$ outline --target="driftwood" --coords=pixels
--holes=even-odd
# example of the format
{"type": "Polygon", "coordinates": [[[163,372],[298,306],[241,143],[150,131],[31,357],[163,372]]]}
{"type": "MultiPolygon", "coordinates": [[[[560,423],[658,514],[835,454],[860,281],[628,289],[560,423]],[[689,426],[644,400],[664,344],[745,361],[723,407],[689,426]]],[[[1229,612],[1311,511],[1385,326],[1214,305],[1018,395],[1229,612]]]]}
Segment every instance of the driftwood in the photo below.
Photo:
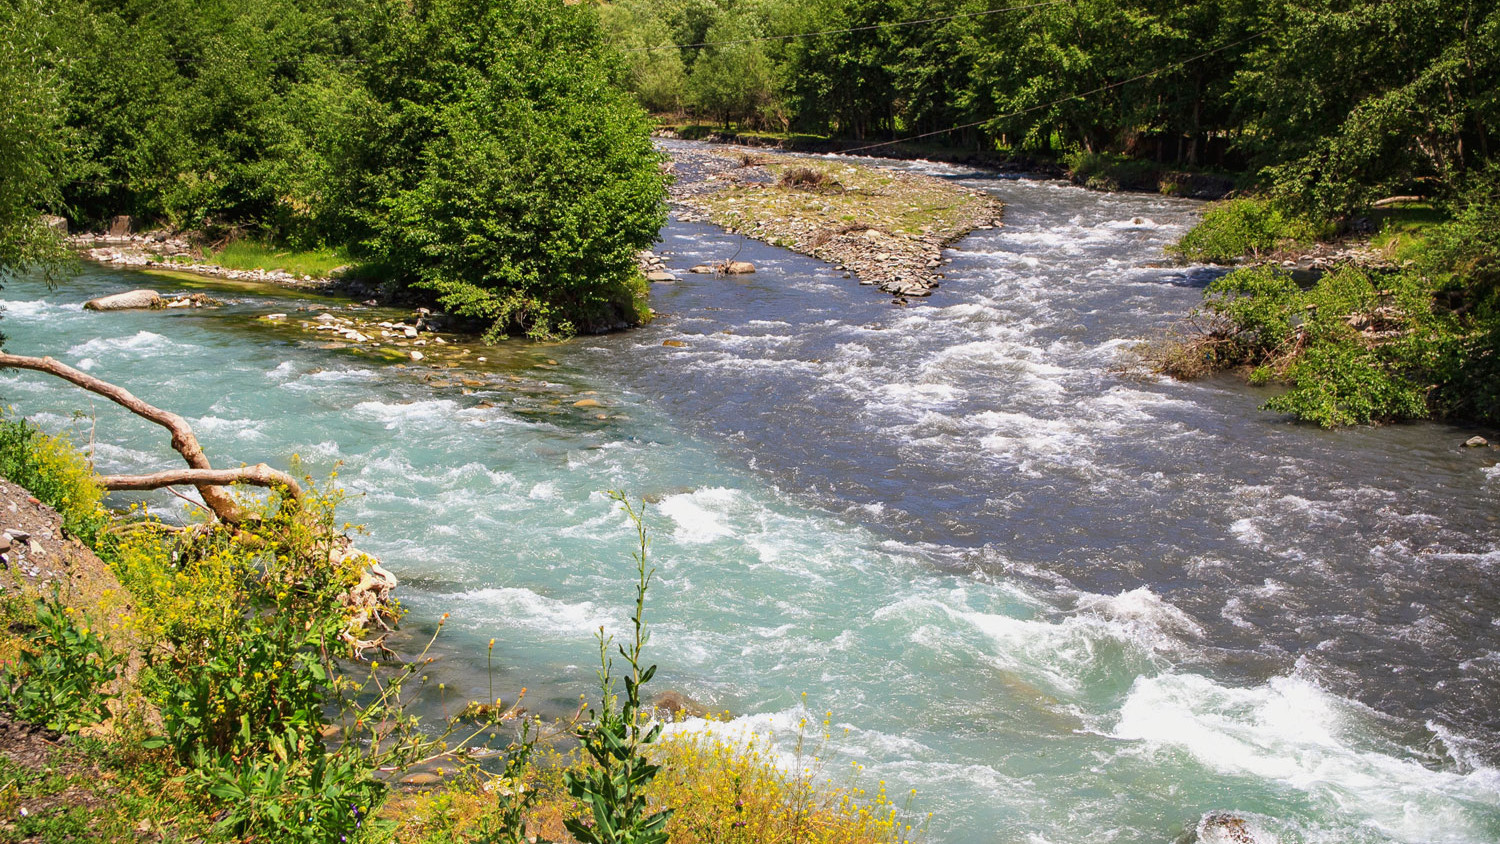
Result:
{"type": "Polygon", "coordinates": [[[241,469],[214,470],[188,424],[181,416],[146,403],[125,389],[109,383],[48,357],[32,357],[0,353],[0,368],[28,369],[53,375],[111,400],[136,414],[165,428],[170,432],[172,446],[196,472],[165,472],[139,476],[105,476],[101,483],[109,490],[143,490],[190,483],[194,485],[210,510],[222,521],[233,525],[245,517],[243,510],[224,487],[237,483],[285,487],[289,496],[295,498],[301,495],[300,486],[292,476],[261,464],[241,469]]]}
{"type": "MultiPolygon", "coordinates": [[[[298,481],[287,473],[262,464],[234,469],[213,469],[186,420],[176,414],[148,404],[125,389],[92,376],[49,357],[32,357],[0,353],[0,368],[28,369],[53,375],[106,398],[171,432],[171,444],[190,467],[139,475],[110,475],[97,478],[106,490],[150,490],[189,484],[197,489],[209,510],[221,521],[232,526],[245,520],[248,516],[226,488],[236,484],[282,488],[290,499],[300,499],[303,493],[298,481]]],[[[390,605],[397,579],[374,558],[354,548],[347,537],[338,537],[330,553],[330,564],[337,565],[352,558],[363,558],[361,580],[345,594],[344,603],[351,617],[342,638],[358,653],[383,648],[384,633],[372,639],[361,638],[357,633],[379,627],[389,631],[387,620],[395,617],[390,605]]]]}
{"type": "Polygon", "coordinates": [[[1373,208],[1382,208],[1391,205],[1409,202],[1423,202],[1427,201],[1428,197],[1417,195],[1406,195],[1402,196],[1392,196],[1373,202],[1370,207],[1373,208]]]}

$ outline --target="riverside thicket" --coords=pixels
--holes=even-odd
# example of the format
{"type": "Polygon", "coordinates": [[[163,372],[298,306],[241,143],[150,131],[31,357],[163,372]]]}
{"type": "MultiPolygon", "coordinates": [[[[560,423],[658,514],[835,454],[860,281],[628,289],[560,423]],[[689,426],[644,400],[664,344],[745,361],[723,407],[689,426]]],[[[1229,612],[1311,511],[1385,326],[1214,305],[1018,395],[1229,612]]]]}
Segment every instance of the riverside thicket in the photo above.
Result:
{"type": "Polygon", "coordinates": [[[248,236],[300,249],[341,248],[391,285],[423,291],[453,312],[483,320],[492,337],[517,330],[547,336],[641,321],[647,314],[634,254],[654,241],[663,219],[664,177],[642,113],[613,83],[616,73],[591,7],[554,0],[253,0],[155,0],[126,3],[18,0],[0,13],[0,267],[40,264],[57,255],[38,214],[59,214],[75,227],[102,228],[117,215],[131,215],[137,224],[198,232],[211,244],[248,236]]]}

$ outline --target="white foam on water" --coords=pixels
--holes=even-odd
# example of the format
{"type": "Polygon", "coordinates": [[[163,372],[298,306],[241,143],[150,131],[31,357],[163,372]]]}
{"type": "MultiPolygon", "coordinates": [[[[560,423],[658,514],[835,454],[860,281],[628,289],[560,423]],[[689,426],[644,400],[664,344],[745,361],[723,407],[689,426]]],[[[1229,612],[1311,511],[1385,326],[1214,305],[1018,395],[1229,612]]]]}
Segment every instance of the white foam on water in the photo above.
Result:
{"type": "Polygon", "coordinates": [[[143,330],[129,336],[106,338],[95,338],[69,348],[66,353],[70,357],[76,358],[101,357],[114,357],[124,353],[146,353],[157,355],[196,349],[196,346],[175,342],[162,335],[143,330]]]}
{"type": "Polygon", "coordinates": [[[1155,231],[1163,226],[1148,218],[1138,216],[1127,220],[1108,221],[1099,225],[1104,228],[1115,231],[1155,231]]]}
{"type": "Polygon", "coordinates": [[[1111,596],[1086,594],[1078,599],[1076,612],[1099,618],[1126,632],[1129,638],[1154,651],[1174,650],[1186,640],[1203,638],[1204,631],[1188,614],[1167,601],[1148,587],[1143,586],[1111,596]]]}
{"type": "MultiPolygon", "coordinates": [[[[111,443],[96,441],[91,445],[93,458],[98,468],[116,468],[132,472],[143,466],[150,465],[154,455],[148,452],[111,443]]],[[[82,449],[86,452],[91,448],[88,444],[83,444],[82,449]]]]}
{"type": "Polygon", "coordinates": [[[299,449],[300,456],[315,460],[336,460],[342,456],[342,451],[338,442],[331,440],[326,440],[304,446],[299,449]]]}
{"type": "Polygon", "coordinates": [[[1125,673],[1127,677],[1149,668],[1160,656],[1178,653],[1201,636],[1201,629],[1180,611],[1144,587],[1114,596],[1084,596],[1077,611],[1055,621],[1042,618],[1019,618],[1008,614],[971,610],[933,597],[907,597],[874,612],[876,620],[897,618],[911,627],[910,640],[939,652],[961,646],[952,641],[952,624],[930,623],[935,611],[983,636],[989,645],[981,657],[1000,671],[1011,672],[1070,696],[1080,694],[1101,675],[1125,673]]]}
{"type": "Polygon", "coordinates": [[[227,419],[215,416],[206,416],[197,418],[193,423],[194,427],[205,433],[236,437],[236,439],[251,441],[256,440],[265,440],[267,436],[262,429],[264,422],[248,419],[227,419]]]}
{"type": "Polygon", "coordinates": [[[680,721],[663,725],[663,735],[689,737],[700,734],[745,752],[750,753],[787,773],[794,773],[805,769],[812,759],[800,756],[788,748],[800,733],[815,734],[820,722],[804,708],[798,707],[777,712],[746,715],[727,720],[711,720],[700,718],[687,718],[680,721]]]}
{"type": "Polygon", "coordinates": [[[356,413],[382,421],[388,430],[393,430],[408,422],[423,423],[448,423],[458,408],[456,401],[444,399],[434,399],[403,403],[395,403],[376,401],[365,401],[357,404],[351,409],[356,413]]]}
{"type": "Polygon", "coordinates": [[[1248,517],[1236,520],[1230,527],[1230,532],[1239,542],[1255,547],[1263,547],[1265,543],[1265,537],[1253,519],[1248,517]]]}
{"type": "Polygon", "coordinates": [[[658,506],[657,510],[672,519],[675,525],[673,536],[675,542],[692,545],[706,544],[720,539],[734,536],[734,529],[730,526],[731,510],[743,506],[743,495],[739,491],[722,488],[708,488],[664,498],[658,506]]]}
{"type": "Polygon", "coordinates": [[[289,377],[296,373],[296,365],[290,360],[282,362],[272,369],[266,372],[266,377],[282,379],[289,377]]]}
{"type": "Polygon", "coordinates": [[[43,318],[49,318],[61,312],[81,313],[83,308],[81,303],[58,303],[40,300],[10,300],[0,301],[0,311],[6,319],[23,320],[29,320],[43,318]]]}
{"type": "Polygon", "coordinates": [[[514,587],[488,587],[446,596],[458,610],[455,615],[462,623],[477,631],[492,627],[514,627],[530,629],[572,638],[591,635],[602,626],[609,630],[623,629],[626,620],[588,601],[570,602],[545,596],[526,588],[514,587]]]}
{"type": "Polygon", "coordinates": [[[1474,842],[1493,840],[1493,812],[1500,808],[1500,770],[1479,767],[1465,773],[1427,768],[1413,757],[1402,758],[1372,749],[1375,715],[1357,704],[1331,694],[1311,682],[1295,676],[1277,677],[1263,685],[1247,688],[1227,687],[1194,673],[1137,678],[1121,709],[1112,736],[1159,749],[1178,749],[1219,774],[1276,782],[1306,793],[1337,817],[1357,818],[1395,840],[1474,842]]]}

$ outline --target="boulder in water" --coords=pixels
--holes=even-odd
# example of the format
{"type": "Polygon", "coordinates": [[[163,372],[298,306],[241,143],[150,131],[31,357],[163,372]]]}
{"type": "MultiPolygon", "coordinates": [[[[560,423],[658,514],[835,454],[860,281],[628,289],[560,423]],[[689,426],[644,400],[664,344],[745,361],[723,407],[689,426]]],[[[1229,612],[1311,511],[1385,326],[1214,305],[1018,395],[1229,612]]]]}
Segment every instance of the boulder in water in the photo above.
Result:
{"type": "Polygon", "coordinates": [[[1474,448],[1487,446],[1489,443],[1487,439],[1481,436],[1476,435],[1465,441],[1464,446],[1474,448]]]}
{"type": "Polygon", "coordinates": [[[704,717],[709,711],[707,707],[685,694],[674,690],[666,690],[657,695],[653,700],[651,706],[664,715],[674,717],[704,717]]]}
{"type": "Polygon", "coordinates": [[[84,305],[85,309],[100,311],[139,309],[155,309],[164,307],[163,298],[154,290],[140,289],[96,298],[88,301],[84,305]]]}
{"type": "Polygon", "coordinates": [[[1193,840],[1200,844],[1274,844],[1278,839],[1264,829],[1252,819],[1232,812],[1215,811],[1204,814],[1197,825],[1193,840]]]}
{"type": "Polygon", "coordinates": [[[744,261],[729,261],[724,264],[722,271],[726,274],[750,274],[755,272],[756,268],[752,263],[744,261]]]}

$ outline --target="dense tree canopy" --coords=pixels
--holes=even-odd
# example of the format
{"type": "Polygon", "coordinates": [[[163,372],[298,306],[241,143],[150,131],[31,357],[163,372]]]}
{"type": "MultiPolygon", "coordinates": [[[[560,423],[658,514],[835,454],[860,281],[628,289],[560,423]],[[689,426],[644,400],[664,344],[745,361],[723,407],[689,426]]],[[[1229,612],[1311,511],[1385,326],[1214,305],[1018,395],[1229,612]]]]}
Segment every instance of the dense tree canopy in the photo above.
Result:
{"type": "Polygon", "coordinates": [[[737,44],[684,48],[682,94],[673,97],[658,84],[641,100],[655,109],[679,100],[719,123],[729,117],[750,128],[792,129],[864,141],[932,135],[931,140],[978,149],[1127,156],[1171,166],[1216,167],[1260,173],[1285,201],[1322,216],[1347,215],[1386,195],[1417,193],[1444,200],[1455,197],[1500,141],[1500,7],[1492,0],[1068,0],[671,0],[617,0],[607,21],[615,43],[639,42],[644,20],[656,20],[652,43],[667,29],[681,45],[735,39],[737,44]],[[724,72],[716,56],[759,49],[769,61],[772,87],[766,92],[759,72],[724,72]],[[745,42],[757,30],[765,41],[745,42]]]}
{"type": "Polygon", "coordinates": [[[116,214],[220,238],[244,233],[295,246],[335,245],[377,264],[395,283],[426,290],[458,313],[483,318],[501,332],[564,333],[637,321],[644,310],[633,254],[652,243],[663,220],[663,178],[642,111],[616,86],[624,71],[602,42],[595,7],[554,0],[100,0],[17,0],[0,11],[0,265],[34,264],[46,239],[37,222],[41,211],[64,212],[75,225],[97,227],[116,214]]]}

